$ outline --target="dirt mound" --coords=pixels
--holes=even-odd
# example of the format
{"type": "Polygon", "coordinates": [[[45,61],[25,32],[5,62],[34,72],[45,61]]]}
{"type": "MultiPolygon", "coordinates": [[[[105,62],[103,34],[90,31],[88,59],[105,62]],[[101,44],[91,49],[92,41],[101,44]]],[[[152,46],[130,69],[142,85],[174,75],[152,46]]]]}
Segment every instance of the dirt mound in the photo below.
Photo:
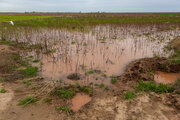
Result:
{"type": "Polygon", "coordinates": [[[127,66],[125,72],[120,76],[117,78],[122,82],[128,83],[126,82],[130,81],[133,82],[137,82],[142,80],[146,81],[150,80],[154,80],[154,74],[156,71],[169,72],[176,73],[180,72],[180,64],[175,64],[177,65],[171,64],[170,64],[167,58],[159,58],[155,57],[153,58],[146,58],[134,61],[127,66]]]}
{"type": "Polygon", "coordinates": [[[127,66],[125,71],[124,74],[123,74],[119,77],[118,78],[124,82],[131,81],[136,81],[145,80],[143,81],[149,80],[153,80],[153,72],[156,71],[160,70],[165,71],[165,68],[163,68],[163,65],[166,65],[168,62],[169,61],[165,58],[145,58],[143,59],[137,60],[131,63],[127,66]]]}

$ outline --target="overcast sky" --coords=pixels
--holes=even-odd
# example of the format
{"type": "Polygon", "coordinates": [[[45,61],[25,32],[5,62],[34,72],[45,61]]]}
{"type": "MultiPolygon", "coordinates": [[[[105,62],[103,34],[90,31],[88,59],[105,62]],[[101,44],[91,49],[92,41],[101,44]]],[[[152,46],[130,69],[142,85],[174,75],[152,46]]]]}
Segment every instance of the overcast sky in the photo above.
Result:
{"type": "Polygon", "coordinates": [[[29,12],[33,11],[40,12],[87,12],[99,12],[97,11],[104,12],[180,12],[180,0],[0,0],[0,12],[29,12]]]}

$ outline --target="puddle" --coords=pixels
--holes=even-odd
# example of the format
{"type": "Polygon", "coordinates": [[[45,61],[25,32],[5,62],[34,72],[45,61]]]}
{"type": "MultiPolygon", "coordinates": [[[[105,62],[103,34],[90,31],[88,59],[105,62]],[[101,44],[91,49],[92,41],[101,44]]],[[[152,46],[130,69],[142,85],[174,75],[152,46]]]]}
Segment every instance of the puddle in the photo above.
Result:
{"type": "Polygon", "coordinates": [[[144,58],[156,56],[161,56],[165,57],[169,54],[162,49],[167,45],[168,42],[180,34],[180,30],[156,31],[156,26],[141,26],[143,27],[132,25],[126,26],[120,26],[106,25],[104,26],[97,26],[88,32],[69,31],[62,29],[38,29],[34,30],[29,29],[24,32],[25,33],[21,32],[21,36],[18,35],[18,40],[24,42],[28,41],[32,44],[38,45],[40,44],[43,46],[41,50],[37,50],[33,49],[32,52],[27,53],[22,53],[22,55],[27,56],[33,56],[33,59],[39,59],[43,63],[40,75],[48,80],[62,80],[66,82],[71,82],[71,80],[67,79],[67,76],[73,73],[79,73],[83,75],[83,81],[88,84],[92,82],[94,83],[101,83],[101,82],[109,84],[110,80],[109,76],[114,76],[122,74],[125,69],[126,65],[134,60],[144,58]],[[90,69],[96,70],[100,70],[102,72],[98,74],[89,74],[87,77],[87,74],[90,69]],[[98,82],[96,78],[100,79],[102,81],[98,82]],[[103,80],[103,76],[107,76],[103,80]],[[51,51],[51,53],[48,52],[51,51]]]}
{"type": "Polygon", "coordinates": [[[166,84],[175,82],[179,77],[180,79],[180,73],[167,73],[158,71],[154,76],[154,80],[158,83],[161,83],[166,84]]]}
{"type": "Polygon", "coordinates": [[[80,110],[81,106],[82,107],[91,101],[92,99],[93,98],[89,97],[90,96],[82,93],[77,93],[73,99],[72,100],[72,105],[71,109],[74,111],[76,111],[80,110]]]}

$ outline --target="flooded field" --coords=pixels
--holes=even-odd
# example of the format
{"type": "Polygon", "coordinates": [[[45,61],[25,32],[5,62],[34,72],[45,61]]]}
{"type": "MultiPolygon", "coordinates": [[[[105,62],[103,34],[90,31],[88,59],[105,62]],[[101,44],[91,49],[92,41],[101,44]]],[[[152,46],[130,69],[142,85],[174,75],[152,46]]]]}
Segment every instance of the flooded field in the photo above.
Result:
{"type": "MultiPolygon", "coordinates": [[[[179,46],[180,42],[180,24],[179,13],[169,14],[138,14],[98,13],[86,14],[76,13],[78,14],[68,13],[57,17],[19,21],[13,21],[14,25],[7,22],[0,23],[0,98],[2,109],[0,107],[0,120],[57,120],[71,119],[74,120],[133,120],[137,119],[146,120],[179,120],[180,112],[179,113],[180,103],[180,86],[180,50],[179,46]]],[[[15,20],[18,16],[10,16],[15,20]]]]}
{"type": "Polygon", "coordinates": [[[38,67],[41,63],[41,70],[40,75],[48,80],[61,80],[67,83],[72,83],[79,82],[83,84],[94,83],[101,83],[110,84],[110,77],[117,76],[122,74],[127,64],[135,60],[143,58],[154,57],[166,57],[172,53],[172,51],[165,51],[164,48],[169,42],[180,34],[180,30],[178,29],[168,30],[164,31],[160,31],[156,25],[152,26],[144,26],[128,25],[124,26],[107,25],[103,25],[99,26],[95,26],[87,32],[82,32],[73,30],[71,31],[63,29],[36,29],[30,28],[26,29],[20,28],[16,30],[21,33],[12,32],[14,33],[10,36],[8,36],[9,39],[23,43],[28,43],[33,47],[31,52],[20,53],[24,56],[34,58],[32,59],[41,61],[33,64],[38,67]],[[79,73],[80,80],[73,81],[67,78],[68,74],[69,75],[73,73],[79,73]]]}

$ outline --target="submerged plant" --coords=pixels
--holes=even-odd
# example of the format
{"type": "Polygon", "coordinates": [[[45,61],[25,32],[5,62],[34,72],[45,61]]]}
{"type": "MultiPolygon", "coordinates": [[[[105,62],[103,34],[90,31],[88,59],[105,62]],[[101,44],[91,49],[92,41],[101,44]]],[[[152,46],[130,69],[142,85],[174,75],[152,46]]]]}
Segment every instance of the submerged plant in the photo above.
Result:
{"type": "Polygon", "coordinates": [[[38,63],[39,61],[40,60],[36,59],[32,61],[35,63],[38,63]]]}
{"type": "Polygon", "coordinates": [[[91,74],[95,73],[95,71],[94,70],[90,70],[86,73],[91,74]]]}

